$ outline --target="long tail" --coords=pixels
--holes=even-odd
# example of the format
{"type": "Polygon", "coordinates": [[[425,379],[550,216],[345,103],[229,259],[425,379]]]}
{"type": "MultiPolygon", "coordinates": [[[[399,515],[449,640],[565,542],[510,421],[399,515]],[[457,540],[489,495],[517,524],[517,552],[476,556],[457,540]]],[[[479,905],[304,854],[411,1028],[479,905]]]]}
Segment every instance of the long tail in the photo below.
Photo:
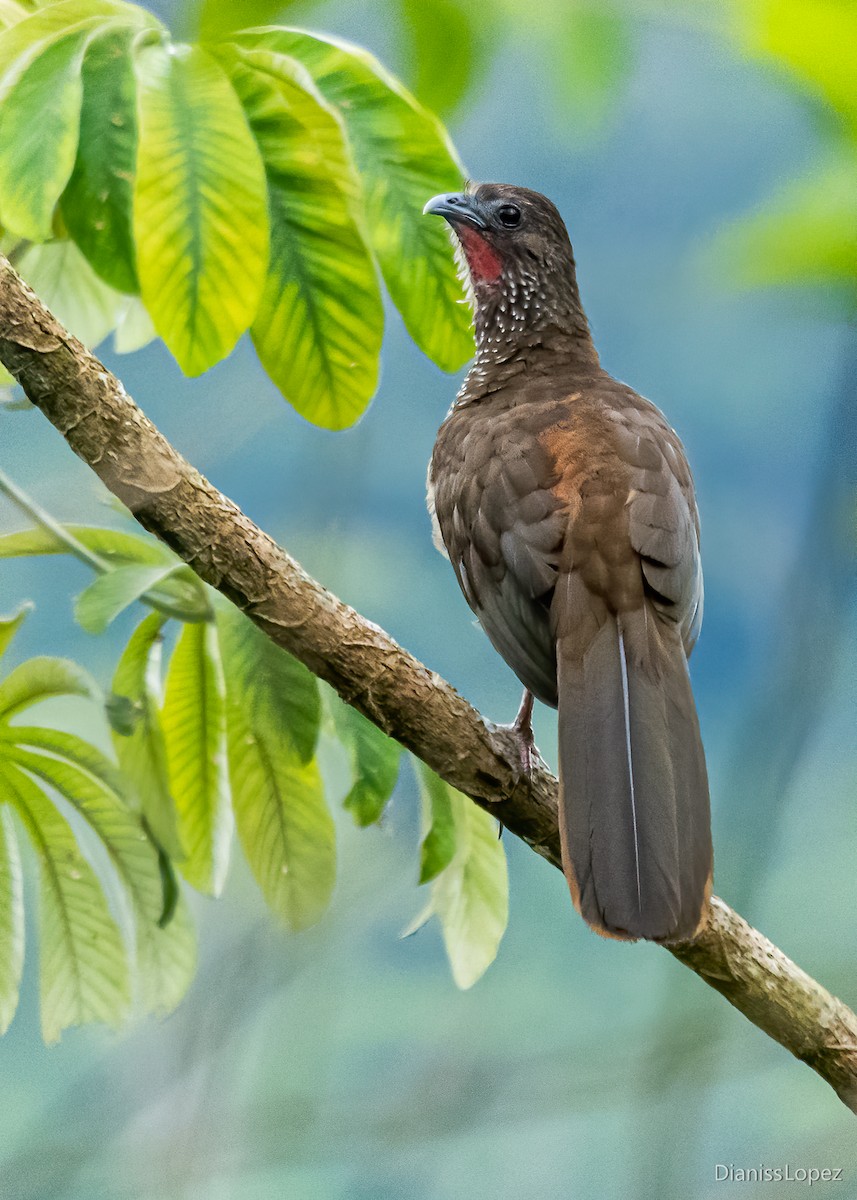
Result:
{"type": "Polygon", "coordinates": [[[607,612],[585,649],[571,637],[557,641],[561,802],[560,825],[564,869],[576,907],[591,926],[607,937],[679,940],[692,937],[706,921],[711,882],[712,858],[708,785],[704,754],[684,650],[678,632],[648,608],[618,617],[607,612]]]}

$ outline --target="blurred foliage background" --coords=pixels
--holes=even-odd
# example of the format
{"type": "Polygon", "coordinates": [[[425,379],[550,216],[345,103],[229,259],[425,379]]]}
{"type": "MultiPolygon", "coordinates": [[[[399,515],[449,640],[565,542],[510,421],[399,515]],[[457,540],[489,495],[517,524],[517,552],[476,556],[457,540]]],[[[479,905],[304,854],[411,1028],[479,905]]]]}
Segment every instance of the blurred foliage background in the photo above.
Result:
{"type": "MultiPolygon", "coordinates": [[[[584,299],[605,366],[659,403],[687,443],[701,500],[707,619],[692,667],[712,775],[717,891],[817,978],[855,1003],[854,624],[853,590],[857,241],[857,16],[846,0],[758,0],[741,4],[638,0],[597,5],[446,0],[333,0],[324,4],[168,0],[147,6],[182,36],[278,18],[361,42],[443,115],[470,175],[533,185],[556,199],[573,233],[584,299]]],[[[9,1197],[271,1198],[654,1197],[770,1194],[770,1186],[715,1184],[715,1163],[844,1167],[836,1197],[857,1197],[857,1155],[851,1119],[822,1084],[656,947],[607,944],[588,933],[569,905],[562,878],[509,838],[511,922],[496,963],[470,993],[452,987],[436,929],[399,941],[404,916],[419,908],[413,849],[419,822],[415,784],[404,776],[382,827],[362,832],[339,820],[340,871],[332,909],[319,926],[295,936],[275,928],[241,861],[234,862],[223,900],[195,903],[202,965],[186,1001],[173,1017],[120,1034],[79,1030],[49,1051],[39,1042],[35,971],[28,961],[21,1012],[2,1044],[6,1103],[0,1116],[0,1174],[9,1197]]],[[[203,378],[187,382],[160,343],[107,363],[176,445],[333,590],[390,631],[496,720],[512,717],[518,684],[487,645],[431,543],[423,499],[424,463],[456,385],[421,356],[389,308],[380,392],[357,427],[338,434],[311,427],[282,402],[247,341],[203,378]]],[[[2,563],[0,608],[32,596],[38,603],[8,654],[70,654],[107,682],[128,617],[113,639],[88,637],[71,622],[68,598],[90,580],[77,564],[24,560],[2,563]]],[[[111,520],[96,483],[37,414],[1,414],[0,463],[62,520],[111,520]]],[[[554,716],[539,712],[536,738],[553,760],[554,716]]],[[[340,758],[324,764],[332,793],[348,789],[340,758]]],[[[2,504],[0,532],[20,527],[20,517],[2,504]]],[[[81,723],[79,708],[56,704],[56,716],[81,723]]]]}

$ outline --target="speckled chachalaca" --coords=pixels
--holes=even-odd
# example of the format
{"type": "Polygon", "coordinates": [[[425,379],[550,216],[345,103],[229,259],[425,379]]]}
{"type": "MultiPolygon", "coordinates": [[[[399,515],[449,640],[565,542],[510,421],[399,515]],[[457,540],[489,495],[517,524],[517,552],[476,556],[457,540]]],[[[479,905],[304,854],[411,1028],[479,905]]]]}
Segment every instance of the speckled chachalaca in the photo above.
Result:
{"type": "Polygon", "coordinates": [[[485,184],[430,200],[425,210],[449,221],[474,304],[477,356],[437,437],[429,472],[429,500],[441,546],[452,562],[461,589],[493,645],[534,697],[559,709],[560,831],[564,866],[573,901],[591,927],[608,936],[667,940],[688,939],[706,922],[712,867],[708,782],[687,662],[701,625],[703,596],[698,519],[691,475],[680,440],[656,407],[602,369],[581,304],[570,237],[554,204],[536,192],[506,185],[485,184]]]}

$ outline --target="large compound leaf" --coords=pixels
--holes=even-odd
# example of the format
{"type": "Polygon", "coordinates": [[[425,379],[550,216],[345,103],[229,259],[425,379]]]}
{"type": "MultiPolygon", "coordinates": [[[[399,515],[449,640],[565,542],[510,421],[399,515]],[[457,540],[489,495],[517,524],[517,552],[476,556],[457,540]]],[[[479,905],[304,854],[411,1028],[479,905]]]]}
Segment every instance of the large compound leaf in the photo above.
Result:
{"type": "Polygon", "coordinates": [[[443,129],[371,56],[358,49],[295,31],[268,29],[235,35],[243,58],[236,81],[249,112],[207,48],[168,44],[165,29],[142,7],[105,0],[60,0],[0,31],[0,219],[32,241],[68,231],[72,239],[46,265],[31,261],[35,273],[49,271],[66,292],[65,308],[44,286],[35,288],[90,345],[121,324],[128,347],[145,343],[155,328],[188,374],[197,374],[225,356],[251,323],[261,358],[278,386],[309,419],[336,429],[356,420],[375,388],[382,321],[372,258],[363,240],[362,222],[393,296],[414,338],[441,365],[451,370],[471,355],[473,345],[444,230],[420,212],[428,194],[460,185],[461,171],[443,129]],[[119,297],[138,288],[153,323],[119,297]],[[366,184],[358,200],[351,150],[366,184]],[[248,126],[248,115],[266,155],[265,166],[248,126]],[[275,237],[268,273],[269,213],[275,237]]]}
{"type": "Polygon", "coordinates": [[[344,703],[331,693],[330,705],[336,732],[349,753],[353,772],[353,783],[343,802],[344,807],[352,814],[357,825],[363,827],[371,825],[379,820],[394,789],[398,776],[402,750],[400,745],[385,734],[353,707],[344,703]]]}
{"type": "Polygon", "coordinates": [[[176,812],[170,789],[165,741],[159,713],[161,686],[161,631],[165,618],[155,611],[143,620],[132,635],[120,659],[113,681],[114,696],[124,698],[132,707],[135,718],[131,732],[125,735],[114,732],[113,742],[119,763],[157,840],[173,859],[180,860],[184,853],[178,833],[176,812]]]}
{"type": "Polygon", "coordinates": [[[229,863],[233,826],[228,774],[226,740],[226,692],[216,630],[211,623],[186,624],[170,659],[162,718],[169,771],[170,789],[175,801],[180,839],[187,855],[180,868],[194,888],[218,896],[224,884],[229,863]]]}
{"type": "Polygon", "coordinates": [[[275,731],[278,738],[291,744],[301,761],[310,762],[314,756],[320,727],[321,703],[318,680],[303,664],[278,647],[232,604],[220,603],[217,607],[217,620],[223,666],[230,696],[236,698],[248,713],[254,727],[262,726],[275,731]]]}
{"type": "Polygon", "coordinates": [[[141,294],[156,328],[186,374],[197,375],[227,355],[255,316],[263,286],[268,252],[268,215],[263,164],[236,94],[219,65],[200,47],[149,45],[137,53],[139,143],[134,198],[134,229],[141,294]]]}
{"type": "Polygon", "coordinates": [[[62,214],[70,234],[101,279],[120,292],[133,293],[138,290],[132,222],[132,202],[137,143],[136,90],[131,51],[134,29],[110,29],[89,42],[82,67],[83,98],[80,119],[80,135],[73,169],[62,199],[62,214]]]}
{"type": "Polygon", "coordinates": [[[6,732],[5,757],[54,789],[78,810],[105,846],[130,903],[134,920],[138,990],[143,1011],[164,1015],[173,1010],[185,994],[195,971],[196,951],[193,929],[183,898],[172,918],[162,929],[160,921],[164,908],[164,895],[157,853],[137,818],[123,803],[124,780],[112,763],[95,748],[72,735],[52,729],[14,727],[6,732]]]}
{"type": "Polygon", "coordinates": [[[348,44],[294,30],[268,29],[247,31],[235,37],[238,44],[297,58],[309,71],[323,96],[338,110],[344,122],[364,187],[364,211],[368,234],[388,288],[411,336],[430,358],[445,370],[455,370],[474,354],[469,312],[462,303],[463,293],[455,271],[448,238],[441,224],[422,217],[422,207],[433,194],[462,187],[462,170],[443,128],[369,53],[348,44]]]}
{"type": "Polygon", "coordinates": [[[131,999],[126,948],[97,877],[83,855],[67,822],[30,778],[7,762],[0,763],[0,783],[22,820],[39,859],[40,879],[39,927],[41,970],[41,1017],[44,1040],[49,1044],[58,1040],[63,1029],[96,1020],[118,1027],[126,1013],[131,999]]]}
{"type": "MultiPolygon", "coordinates": [[[[445,946],[455,982],[463,990],[477,982],[496,956],[508,919],[508,876],[504,849],[498,837],[495,820],[462,794],[438,779],[432,788],[445,789],[454,826],[455,851],[448,865],[432,880],[430,904],[407,932],[413,932],[433,914],[437,916],[441,924],[445,946]]],[[[423,770],[424,779],[431,779],[428,770],[423,770]]],[[[437,811],[434,798],[431,811],[437,811]]]]}
{"type": "Polygon", "coordinates": [[[21,864],[17,841],[8,805],[0,802],[0,1037],[8,1029],[17,1008],[24,953],[24,914],[21,864]]]}
{"type": "Polygon", "coordinates": [[[228,718],[229,764],[236,825],[247,860],[269,907],[293,930],[301,930],[315,923],[327,908],[335,881],[336,853],[334,824],[325,803],[320,775],[316,762],[302,763],[288,740],[281,741],[266,720],[251,723],[240,703],[230,703],[228,718]]]}
{"type": "Polygon", "coordinates": [[[260,306],[252,327],[252,338],[266,371],[303,417],[334,430],[350,425],[361,415],[377,386],[379,355],[383,329],[383,313],[374,264],[354,219],[355,178],[340,123],[315,88],[309,75],[294,59],[261,48],[222,51],[263,157],[267,176],[271,230],[270,266],[260,306]]]}

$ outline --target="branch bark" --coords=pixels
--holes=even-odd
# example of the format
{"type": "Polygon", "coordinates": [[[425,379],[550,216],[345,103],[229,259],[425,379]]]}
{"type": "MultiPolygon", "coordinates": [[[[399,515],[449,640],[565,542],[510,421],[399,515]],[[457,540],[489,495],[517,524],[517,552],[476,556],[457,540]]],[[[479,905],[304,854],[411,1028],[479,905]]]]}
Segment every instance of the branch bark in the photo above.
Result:
{"type": "MultiPolygon", "coordinates": [[[[541,763],[527,780],[519,773],[517,748],[509,732],[486,721],[451,686],[408,653],[379,628],[332,595],[175,451],[126,393],[120,381],[58,323],[0,255],[0,358],[31,400],[144,527],[164,541],[201,577],[235,603],[274,641],[296,657],[383,730],[430,765],[442,777],[489,811],[551,864],[561,867],[556,808],[557,780],[541,763]]],[[[708,928],[695,941],[666,948],[756,1025],[824,1078],[849,1108],[857,1114],[857,1016],[716,896],[708,928]]]]}

